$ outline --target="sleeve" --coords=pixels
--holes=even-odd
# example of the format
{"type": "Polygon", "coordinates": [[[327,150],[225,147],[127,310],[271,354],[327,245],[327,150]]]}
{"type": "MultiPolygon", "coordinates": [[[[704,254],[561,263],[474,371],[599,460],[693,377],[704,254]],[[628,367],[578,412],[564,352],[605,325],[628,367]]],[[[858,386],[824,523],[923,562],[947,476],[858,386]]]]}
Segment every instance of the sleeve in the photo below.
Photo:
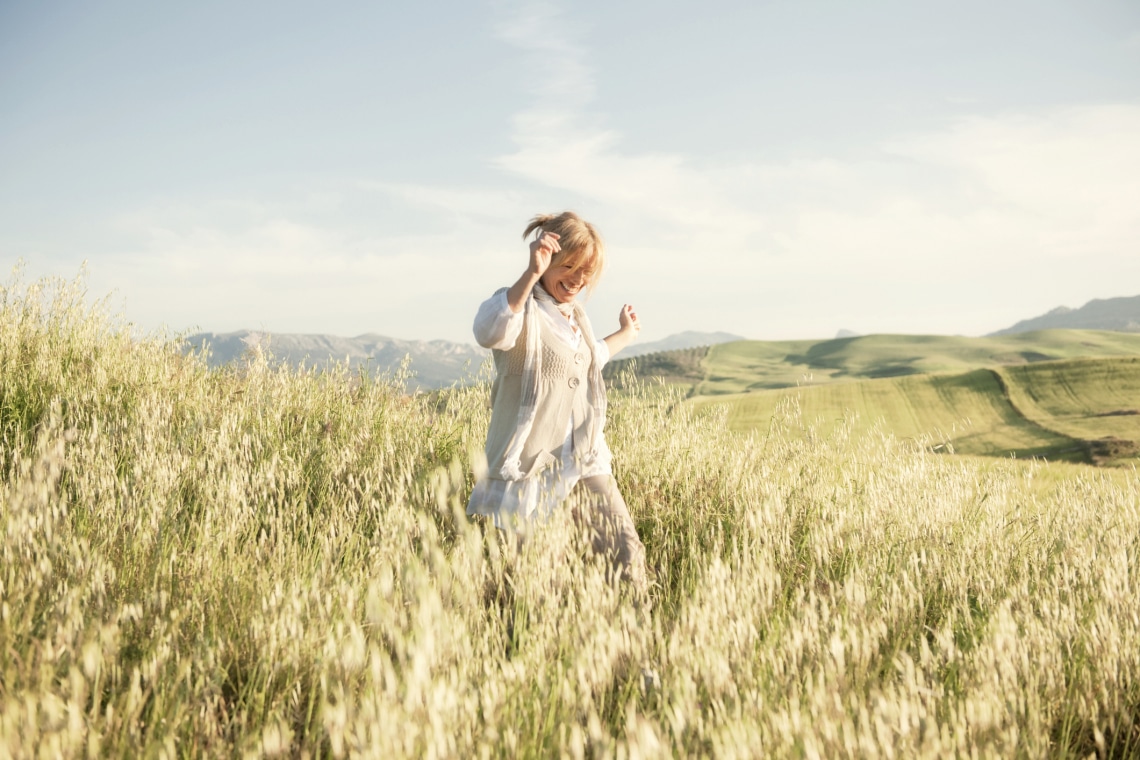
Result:
{"type": "Polygon", "coordinates": [[[515,314],[510,308],[507,301],[507,288],[502,288],[480,305],[473,324],[473,333],[478,344],[484,348],[502,350],[508,350],[513,348],[523,328],[525,310],[515,314]]]}
{"type": "Polygon", "coordinates": [[[597,362],[599,369],[605,366],[608,362],[611,356],[608,346],[603,338],[595,341],[595,361],[597,362]]]}

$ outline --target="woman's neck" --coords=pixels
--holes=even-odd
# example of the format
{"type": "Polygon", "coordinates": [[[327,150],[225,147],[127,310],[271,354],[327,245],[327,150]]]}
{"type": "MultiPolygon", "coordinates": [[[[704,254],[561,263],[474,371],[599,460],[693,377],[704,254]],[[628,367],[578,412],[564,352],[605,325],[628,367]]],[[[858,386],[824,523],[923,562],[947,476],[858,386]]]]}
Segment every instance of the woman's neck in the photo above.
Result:
{"type": "Polygon", "coordinates": [[[534,287],[537,299],[551,303],[560,314],[569,322],[573,325],[572,317],[574,305],[572,301],[564,303],[560,302],[551,295],[545,288],[540,281],[534,287]]]}

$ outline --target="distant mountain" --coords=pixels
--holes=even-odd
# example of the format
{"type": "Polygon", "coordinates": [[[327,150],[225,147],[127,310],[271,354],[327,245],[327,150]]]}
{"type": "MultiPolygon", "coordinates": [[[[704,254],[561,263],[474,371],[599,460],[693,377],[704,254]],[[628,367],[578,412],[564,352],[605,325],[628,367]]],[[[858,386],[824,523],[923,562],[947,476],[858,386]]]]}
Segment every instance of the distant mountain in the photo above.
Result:
{"type": "Polygon", "coordinates": [[[620,358],[624,359],[659,352],[684,349],[736,341],[746,339],[740,336],[725,332],[704,332],[687,331],[675,334],[660,340],[646,343],[634,343],[621,352],[620,358]]]}
{"type": "Polygon", "coordinates": [[[349,338],[316,334],[266,333],[246,330],[227,333],[200,333],[186,338],[188,348],[199,349],[204,343],[209,345],[209,366],[220,366],[240,358],[259,345],[275,360],[298,366],[323,366],[330,362],[343,362],[347,359],[352,369],[364,364],[375,374],[393,371],[399,367],[405,356],[410,356],[410,369],[415,375],[409,383],[410,389],[428,389],[445,387],[465,377],[476,374],[490,352],[477,346],[440,340],[402,340],[374,334],[367,334],[349,338]]]}
{"type": "Polygon", "coordinates": [[[1045,329],[1090,329],[1132,332],[1140,332],[1140,295],[1131,297],[1122,297],[1106,299],[1094,299],[1078,309],[1073,309],[1063,306],[1058,307],[1040,316],[1020,321],[1011,327],[989,334],[996,336],[1027,332],[1045,329]]]}
{"type": "MultiPolygon", "coordinates": [[[[187,349],[199,350],[205,343],[209,346],[208,364],[214,368],[241,358],[259,345],[274,360],[297,366],[321,367],[331,362],[343,362],[347,359],[352,369],[365,364],[374,374],[395,371],[407,355],[410,359],[410,368],[414,375],[408,389],[422,390],[446,387],[477,374],[490,351],[474,345],[438,340],[403,340],[375,334],[367,334],[349,338],[320,334],[291,334],[241,330],[228,333],[199,333],[186,338],[187,349]]],[[[740,336],[722,332],[709,333],[684,332],[653,342],[631,346],[620,354],[620,358],[741,340],[740,336]]]]}

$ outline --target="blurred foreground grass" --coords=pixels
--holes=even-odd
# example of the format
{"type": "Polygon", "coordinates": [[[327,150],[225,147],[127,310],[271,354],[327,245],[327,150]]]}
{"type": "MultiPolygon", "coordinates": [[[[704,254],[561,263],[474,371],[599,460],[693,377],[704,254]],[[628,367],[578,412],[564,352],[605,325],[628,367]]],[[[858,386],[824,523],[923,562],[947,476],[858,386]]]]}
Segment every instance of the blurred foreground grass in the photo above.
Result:
{"type": "Polygon", "coordinates": [[[407,396],[398,378],[289,370],[254,354],[243,365],[214,371],[164,338],[139,339],[84,297],[80,283],[12,281],[0,298],[0,756],[669,757],[679,755],[742,757],[1132,756],[1140,752],[1140,476],[1128,472],[939,456],[925,445],[843,425],[822,434],[786,402],[764,434],[742,437],[727,431],[724,412],[696,415],[675,390],[632,383],[612,398],[609,432],[617,473],[657,574],[652,608],[635,608],[565,523],[541,529],[521,552],[462,516],[488,419],[485,385],[407,396]]]}

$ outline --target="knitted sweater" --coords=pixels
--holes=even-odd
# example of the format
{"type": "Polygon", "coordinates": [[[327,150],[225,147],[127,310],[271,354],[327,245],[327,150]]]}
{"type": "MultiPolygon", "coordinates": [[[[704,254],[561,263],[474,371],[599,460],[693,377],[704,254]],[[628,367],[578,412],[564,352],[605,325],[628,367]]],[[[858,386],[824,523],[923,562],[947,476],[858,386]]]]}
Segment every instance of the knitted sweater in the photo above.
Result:
{"type": "MultiPolygon", "coordinates": [[[[523,447],[520,465],[525,477],[530,477],[558,458],[570,420],[575,420],[572,436],[574,450],[579,458],[586,460],[600,456],[598,441],[604,421],[594,421],[594,410],[587,397],[587,381],[591,359],[589,346],[581,345],[575,350],[554,336],[543,318],[539,320],[543,355],[536,415],[530,435],[523,447]],[[597,436],[590,441],[590,431],[596,427],[597,436]]],[[[498,377],[491,388],[492,416],[485,450],[491,478],[497,478],[517,423],[522,391],[522,378],[525,359],[526,336],[525,329],[511,350],[493,352],[498,377]]]]}
{"type": "MultiPolygon", "coordinates": [[[[603,434],[604,419],[594,424],[595,408],[589,403],[587,386],[592,347],[582,340],[575,349],[556,329],[562,316],[540,316],[540,341],[543,351],[536,416],[520,457],[521,481],[505,481],[500,473],[518,422],[527,339],[524,320],[508,311],[503,288],[482,305],[476,321],[476,336],[481,344],[492,348],[497,375],[491,391],[492,415],[485,448],[488,470],[476,485],[468,505],[467,513],[494,516],[496,525],[506,528],[517,526],[514,519],[546,515],[570,492],[578,478],[611,473],[611,456],[603,434]],[[519,320],[514,330],[501,320],[519,320]]],[[[592,349],[603,353],[598,358],[604,363],[609,354],[601,342],[592,349]]]]}

